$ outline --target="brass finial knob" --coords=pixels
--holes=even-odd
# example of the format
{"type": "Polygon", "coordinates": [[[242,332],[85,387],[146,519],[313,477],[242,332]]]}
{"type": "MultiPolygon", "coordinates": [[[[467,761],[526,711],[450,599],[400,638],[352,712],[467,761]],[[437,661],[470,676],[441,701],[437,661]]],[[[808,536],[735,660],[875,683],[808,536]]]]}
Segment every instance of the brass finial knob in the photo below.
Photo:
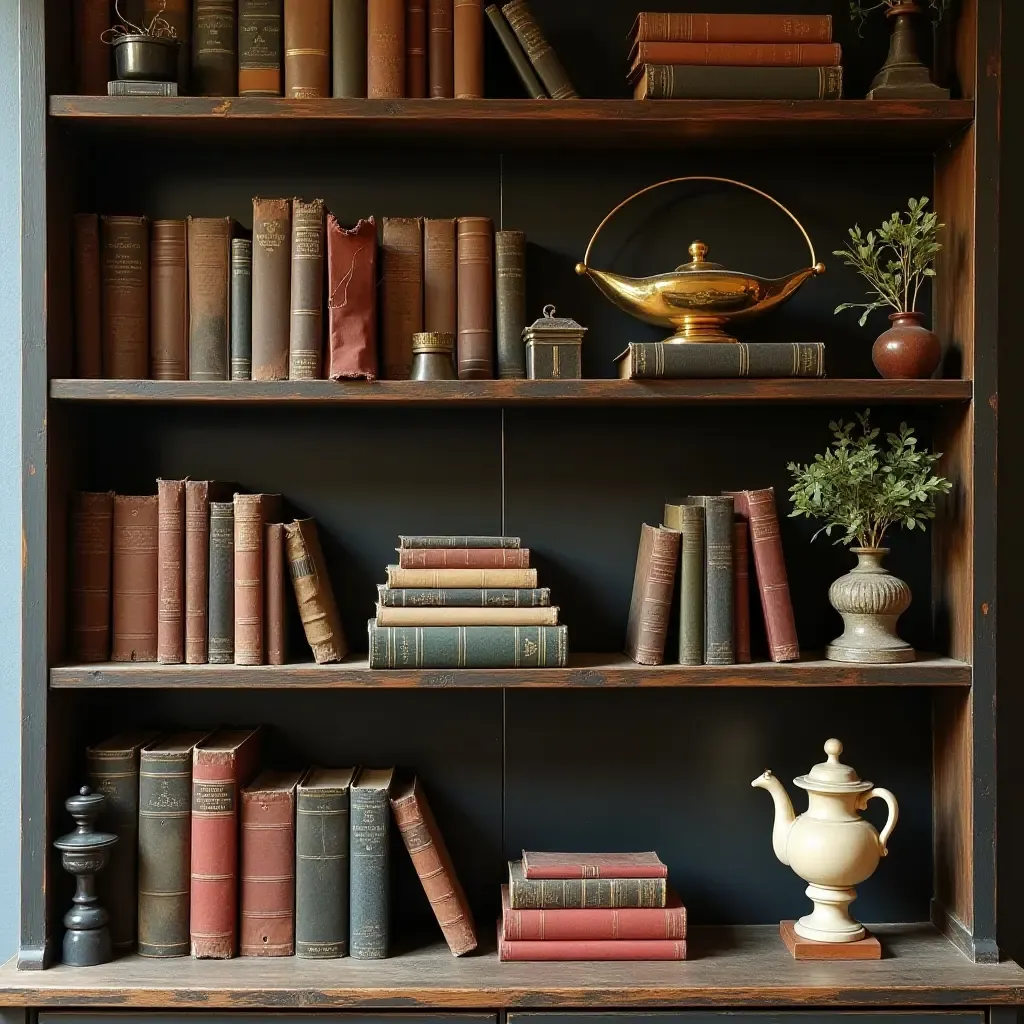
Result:
{"type": "Polygon", "coordinates": [[[696,239],[689,247],[688,251],[690,256],[693,261],[698,263],[705,262],[709,249],[706,243],[696,239]]]}

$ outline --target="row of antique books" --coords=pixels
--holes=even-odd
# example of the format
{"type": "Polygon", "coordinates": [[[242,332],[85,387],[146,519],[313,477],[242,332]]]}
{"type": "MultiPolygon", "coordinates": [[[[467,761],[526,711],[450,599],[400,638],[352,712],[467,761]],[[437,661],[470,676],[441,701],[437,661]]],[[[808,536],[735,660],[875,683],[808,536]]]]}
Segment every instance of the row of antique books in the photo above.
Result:
{"type": "Polygon", "coordinates": [[[370,669],[563,667],[567,662],[567,627],[558,623],[559,608],[551,605],[550,589],[539,587],[537,570],[530,567],[530,550],[521,546],[521,538],[500,536],[400,536],[398,565],[387,566],[387,583],[379,586],[376,616],[368,622],[370,669]]]}
{"type": "Polygon", "coordinates": [[[674,610],[678,616],[679,634],[678,663],[684,665],[726,665],[751,662],[750,552],[753,559],[771,661],[781,662],[799,659],[800,653],[773,488],[688,497],[683,503],[665,505],[662,526],[642,526],[627,628],[626,654],[639,664],[656,665],[664,663],[668,633],[674,610]],[[673,603],[677,579],[679,596],[677,605],[673,603]]]}
{"type": "Polygon", "coordinates": [[[293,589],[307,638],[317,663],[342,660],[347,648],[314,519],[281,522],[281,495],[236,493],[233,485],[204,480],[157,480],[157,495],[127,496],[104,492],[76,492],[71,499],[70,532],[70,656],[78,662],[158,662],[164,664],[284,664],[287,659],[287,591],[293,589]]]}
{"type": "Polygon", "coordinates": [[[90,784],[108,798],[100,826],[119,835],[108,867],[98,875],[99,898],[109,912],[112,943],[117,954],[137,950],[142,956],[228,959],[239,955],[379,959],[390,955],[390,899],[389,836],[393,817],[453,955],[470,952],[477,944],[472,914],[419,779],[387,769],[318,768],[286,772],[261,769],[261,729],[223,729],[212,732],[188,731],[163,736],[144,730],[122,733],[87,749],[90,784]]]}
{"type": "Polygon", "coordinates": [[[832,15],[675,13],[639,12],[630,35],[628,80],[637,99],[839,99],[842,95],[841,47],[832,41],[832,15]]]}
{"type": "Polygon", "coordinates": [[[383,218],[378,256],[378,229],[373,216],[345,229],[319,200],[254,198],[252,233],[230,218],[149,219],[145,217],[78,214],[74,222],[74,371],[79,378],[219,381],[367,378],[409,379],[414,333],[441,332],[457,338],[457,375],[466,379],[523,378],[526,374],[524,341],[526,237],[521,231],[494,231],[490,218],[383,218]]]}

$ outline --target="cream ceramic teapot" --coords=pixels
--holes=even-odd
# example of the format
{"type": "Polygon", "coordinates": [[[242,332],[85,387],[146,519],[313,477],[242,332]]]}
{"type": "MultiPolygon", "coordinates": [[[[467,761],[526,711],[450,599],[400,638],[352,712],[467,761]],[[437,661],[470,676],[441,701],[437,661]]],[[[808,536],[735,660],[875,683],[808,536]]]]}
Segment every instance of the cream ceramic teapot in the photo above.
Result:
{"type": "Polygon", "coordinates": [[[774,853],[783,864],[791,866],[797,875],[809,883],[805,893],[815,905],[812,913],[796,921],[795,932],[803,938],[836,943],[862,940],[866,930],[849,915],[849,904],[857,897],[854,886],[870,877],[887,851],[887,843],[898,820],[898,803],[891,792],[859,778],[854,770],[838,761],[844,747],[838,739],[830,739],[823,745],[828,760],[815,765],[810,772],[795,779],[794,784],[808,792],[808,810],[797,817],[783,784],[768,770],[750,784],[768,790],[775,804],[775,818],[772,838],[774,853]],[[873,797],[886,801],[889,816],[880,835],[860,813],[873,797]]]}

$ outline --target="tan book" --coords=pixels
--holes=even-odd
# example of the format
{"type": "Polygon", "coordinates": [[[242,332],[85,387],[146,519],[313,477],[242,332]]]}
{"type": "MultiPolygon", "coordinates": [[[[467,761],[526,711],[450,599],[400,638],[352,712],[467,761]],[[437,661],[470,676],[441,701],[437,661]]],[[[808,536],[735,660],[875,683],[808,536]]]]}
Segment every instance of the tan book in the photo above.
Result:
{"type": "Polygon", "coordinates": [[[423,272],[424,274],[422,218],[384,217],[382,227],[380,300],[381,322],[380,330],[381,376],[386,379],[400,380],[409,379],[412,362],[412,335],[423,330],[423,272]]]}
{"type": "Polygon", "coordinates": [[[558,625],[558,607],[402,607],[384,606],[378,603],[376,607],[376,621],[378,626],[438,626],[442,625],[479,626],[493,625],[516,626],[558,625]]]}
{"type": "Polygon", "coordinates": [[[389,588],[496,588],[501,587],[533,589],[537,587],[537,570],[500,568],[492,569],[413,569],[390,565],[386,568],[389,588]]]}
{"type": "Polygon", "coordinates": [[[347,645],[314,520],[304,519],[285,525],[285,546],[290,573],[305,633],[317,664],[341,661],[347,653],[347,645]]]}

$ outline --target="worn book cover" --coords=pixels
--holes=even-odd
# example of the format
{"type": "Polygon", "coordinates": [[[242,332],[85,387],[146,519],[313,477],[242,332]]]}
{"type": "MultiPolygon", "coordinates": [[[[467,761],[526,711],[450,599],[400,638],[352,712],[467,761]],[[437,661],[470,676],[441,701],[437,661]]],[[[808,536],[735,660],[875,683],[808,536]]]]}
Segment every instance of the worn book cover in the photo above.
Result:
{"type": "Polygon", "coordinates": [[[563,625],[547,626],[380,626],[372,619],[368,622],[369,640],[369,664],[371,669],[476,668],[562,668],[568,664],[567,627],[563,625]]]}
{"type": "Polygon", "coordinates": [[[185,480],[158,480],[158,572],[157,576],[158,606],[157,661],[162,664],[180,664],[184,661],[185,507],[185,480]]]}
{"type": "Polygon", "coordinates": [[[112,492],[75,492],[71,497],[70,564],[71,590],[71,657],[78,662],[102,662],[110,658],[111,616],[111,562],[113,506],[114,496],[112,492]]]}
{"type": "Polygon", "coordinates": [[[509,866],[510,907],[517,910],[534,909],[646,908],[665,908],[668,883],[665,878],[626,878],[526,879],[521,861],[510,861],[509,866]]]}
{"type": "Polygon", "coordinates": [[[389,796],[394,769],[362,769],[350,790],[351,848],[350,881],[350,955],[357,959],[382,959],[388,956],[390,925],[389,830],[391,814],[389,796]]]}
{"type": "Polygon", "coordinates": [[[533,568],[447,568],[443,569],[407,568],[392,565],[387,567],[388,586],[396,588],[437,587],[468,588],[537,588],[537,570],[533,568]]]}
{"type": "Polygon", "coordinates": [[[680,534],[666,527],[654,527],[644,524],[642,528],[627,624],[625,653],[634,661],[643,665],[658,665],[663,663],[671,605],[679,556],[680,534]]]}
{"type": "Polygon", "coordinates": [[[623,878],[668,878],[668,869],[655,852],[625,853],[568,853],[523,851],[522,864],[524,877],[528,879],[623,878]]]}
{"type": "Polygon", "coordinates": [[[665,525],[680,532],[681,542],[680,572],[679,663],[683,665],[703,665],[705,661],[705,632],[704,627],[705,605],[705,511],[703,505],[679,504],[666,504],[664,511],[665,525]]]}
{"type": "Polygon", "coordinates": [[[732,495],[690,496],[686,503],[702,505],[705,511],[705,554],[704,559],[705,581],[705,663],[709,665],[727,665],[735,663],[734,634],[733,525],[734,504],[732,495]]]}
{"type": "Polygon", "coordinates": [[[112,554],[112,660],[116,662],[155,662],[157,658],[158,611],[158,496],[133,496],[115,495],[113,502],[112,554]]]}
{"type": "Polygon", "coordinates": [[[376,621],[378,626],[447,626],[553,626],[558,624],[559,610],[557,606],[525,607],[396,607],[378,603],[376,610],[376,621]]]}
{"type": "Polygon", "coordinates": [[[340,662],[349,651],[314,520],[304,519],[285,525],[285,543],[290,573],[305,633],[317,664],[340,662]]]}

